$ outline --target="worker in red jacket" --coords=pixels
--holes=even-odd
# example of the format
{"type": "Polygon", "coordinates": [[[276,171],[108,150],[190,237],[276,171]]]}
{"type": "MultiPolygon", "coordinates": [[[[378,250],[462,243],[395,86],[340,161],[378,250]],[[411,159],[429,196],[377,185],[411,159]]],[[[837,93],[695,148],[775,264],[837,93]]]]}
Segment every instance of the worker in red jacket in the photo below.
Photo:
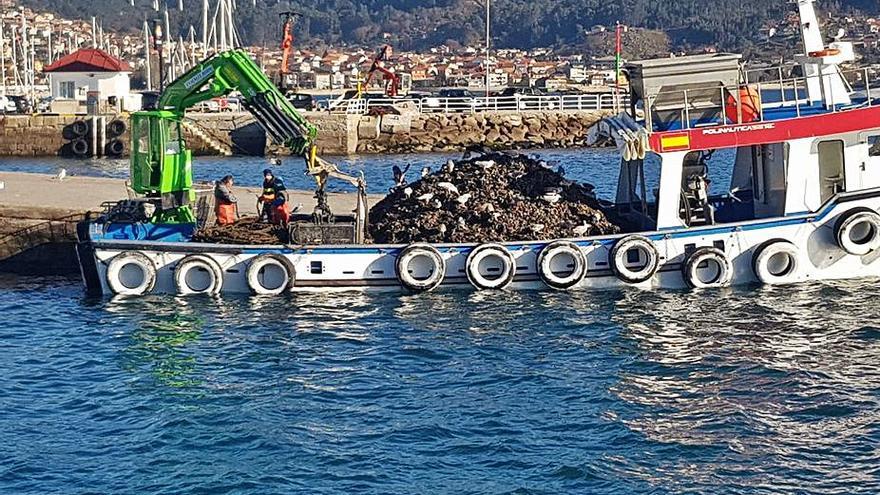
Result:
{"type": "Polygon", "coordinates": [[[286,187],[283,181],[280,177],[274,177],[274,185],[275,197],[272,203],[272,222],[281,225],[286,225],[289,223],[291,214],[286,187]]]}
{"type": "Polygon", "coordinates": [[[214,192],[215,200],[215,212],[218,225],[232,225],[239,219],[238,210],[237,199],[234,194],[232,188],[234,184],[234,179],[230,174],[215,183],[215,188],[214,192]]]}

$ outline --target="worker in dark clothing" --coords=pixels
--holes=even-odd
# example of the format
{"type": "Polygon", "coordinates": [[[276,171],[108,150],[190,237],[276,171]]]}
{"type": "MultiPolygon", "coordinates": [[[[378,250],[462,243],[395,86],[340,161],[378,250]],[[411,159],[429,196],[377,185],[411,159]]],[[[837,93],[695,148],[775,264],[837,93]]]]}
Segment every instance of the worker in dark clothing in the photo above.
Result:
{"type": "Polygon", "coordinates": [[[262,172],[264,177],[262,194],[258,197],[259,211],[259,217],[260,221],[273,221],[272,212],[273,204],[276,198],[276,179],[271,169],[266,169],[262,172]]]}
{"type": "Polygon", "coordinates": [[[291,212],[288,199],[288,193],[283,181],[280,177],[276,177],[274,181],[275,198],[272,204],[272,222],[281,225],[286,225],[289,223],[291,212]]]}
{"type": "Polygon", "coordinates": [[[216,182],[214,191],[215,201],[215,212],[218,225],[232,225],[239,219],[238,210],[237,199],[234,194],[232,188],[234,184],[234,179],[231,175],[227,175],[220,180],[216,182]]]}

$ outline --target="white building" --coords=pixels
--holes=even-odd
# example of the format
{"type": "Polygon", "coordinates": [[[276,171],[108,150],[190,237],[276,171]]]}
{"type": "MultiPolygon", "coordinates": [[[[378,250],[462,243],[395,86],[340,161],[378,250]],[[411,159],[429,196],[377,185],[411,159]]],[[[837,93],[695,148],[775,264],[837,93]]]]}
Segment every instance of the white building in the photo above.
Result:
{"type": "Polygon", "coordinates": [[[85,104],[90,94],[97,96],[99,105],[103,108],[112,107],[119,109],[129,107],[125,100],[131,100],[130,81],[131,70],[129,64],[97,49],[81,49],[58,60],[43,69],[49,76],[53,105],[79,107],[85,104]]]}

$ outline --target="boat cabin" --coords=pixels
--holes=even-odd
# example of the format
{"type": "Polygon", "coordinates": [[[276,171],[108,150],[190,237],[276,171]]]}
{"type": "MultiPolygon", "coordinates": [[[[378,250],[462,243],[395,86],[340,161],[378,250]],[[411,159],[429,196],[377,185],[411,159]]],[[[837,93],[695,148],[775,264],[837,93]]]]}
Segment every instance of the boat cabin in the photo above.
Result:
{"type": "Polygon", "coordinates": [[[630,110],[611,119],[610,129],[623,153],[615,209],[625,227],[634,231],[678,229],[815,213],[836,194],[880,187],[880,81],[868,69],[841,70],[840,64],[855,61],[851,43],[837,41],[825,47],[810,0],[799,0],[806,54],[797,56],[793,65],[748,71],[737,54],[712,54],[633,62],[626,66],[631,85],[630,110]]]}

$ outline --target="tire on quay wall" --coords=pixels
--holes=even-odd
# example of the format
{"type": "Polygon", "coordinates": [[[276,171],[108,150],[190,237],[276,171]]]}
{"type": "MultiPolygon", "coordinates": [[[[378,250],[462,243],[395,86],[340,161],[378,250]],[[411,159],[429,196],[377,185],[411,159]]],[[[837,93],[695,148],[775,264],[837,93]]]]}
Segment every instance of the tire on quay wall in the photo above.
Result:
{"type": "Polygon", "coordinates": [[[106,155],[111,156],[118,157],[123,155],[125,151],[125,144],[121,140],[117,139],[112,139],[106,146],[106,155]]]}
{"type": "Polygon", "coordinates": [[[537,270],[540,277],[547,286],[557,290],[568,290],[580,284],[586,276],[588,271],[587,259],[583,252],[575,243],[567,241],[557,241],[547,245],[541,251],[537,259],[537,270]],[[560,270],[559,264],[553,264],[561,258],[566,259],[565,266],[560,270]]]}
{"type": "Polygon", "coordinates": [[[398,256],[395,265],[396,276],[402,287],[413,292],[430,292],[437,288],[443,283],[446,273],[446,261],[436,248],[426,244],[413,244],[403,249],[398,256]]]}
{"type": "Polygon", "coordinates": [[[72,134],[76,137],[84,137],[88,133],[89,127],[88,123],[84,121],[81,120],[73,122],[69,127],[72,134]]]}
{"type": "Polygon", "coordinates": [[[127,125],[124,121],[119,119],[115,119],[108,123],[106,129],[107,133],[109,137],[114,138],[121,136],[125,133],[127,129],[127,125]]]}
{"type": "Polygon", "coordinates": [[[157,275],[157,270],[152,260],[141,252],[127,251],[119,254],[112,258],[107,267],[106,274],[106,280],[109,287],[114,294],[124,296],[138,296],[150,293],[155,287],[157,275]]]}
{"type": "Polygon", "coordinates": [[[688,286],[695,289],[728,287],[731,283],[733,278],[733,266],[723,251],[713,247],[703,247],[690,254],[682,267],[683,277],[688,286]]]}
{"type": "Polygon", "coordinates": [[[855,208],[847,212],[843,213],[835,223],[834,232],[838,246],[850,255],[863,256],[880,248],[880,214],[868,208],[855,208]]]}
{"type": "Polygon", "coordinates": [[[87,155],[89,151],[89,143],[84,139],[80,138],[71,142],[71,150],[74,155],[82,157],[87,155]]]}
{"type": "Polygon", "coordinates": [[[629,284],[638,284],[652,279],[659,269],[660,265],[659,251],[651,240],[643,236],[633,235],[620,239],[614,246],[610,253],[610,264],[615,274],[620,280],[629,284]],[[634,270],[629,261],[629,254],[634,251],[638,254],[639,262],[645,262],[639,267],[634,270]]]}
{"type": "Polygon", "coordinates": [[[752,264],[755,275],[761,283],[768,285],[782,285],[794,283],[799,281],[800,263],[800,254],[796,246],[787,240],[779,239],[774,239],[763,244],[756,249],[752,264]]]}
{"type": "Polygon", "coordinates": [[[180,260],[175,269],[174,278],[178,295],[215,295],[221,292],[223,284],[223,273],[218,263],[208,256],[202,255],[190,255],[180,260]]]}
{"type": "Polygon", "coordinates": [[[248,265],[246,275],[248,285],[252,293],[256,295],[279,295],[290,290],[294,286],[295,280],[294,266],[284,257],[276,254],[261,254],[252,259],[248,265]]]}
{"type": "Polygon", "coordinates": [[[513,282],[517,269],[515,258],[507,248],[499,244],[482,244],[470,252],[466,262],[466,273],[469,281],[476,288],[480,290],[499,290],[507,288],[513,282]],[[484,266],[484,263],[493,259],[501,267],[491,266],[484,266]],[[498,276],[492,276],[497,272],[498,276]]]}

